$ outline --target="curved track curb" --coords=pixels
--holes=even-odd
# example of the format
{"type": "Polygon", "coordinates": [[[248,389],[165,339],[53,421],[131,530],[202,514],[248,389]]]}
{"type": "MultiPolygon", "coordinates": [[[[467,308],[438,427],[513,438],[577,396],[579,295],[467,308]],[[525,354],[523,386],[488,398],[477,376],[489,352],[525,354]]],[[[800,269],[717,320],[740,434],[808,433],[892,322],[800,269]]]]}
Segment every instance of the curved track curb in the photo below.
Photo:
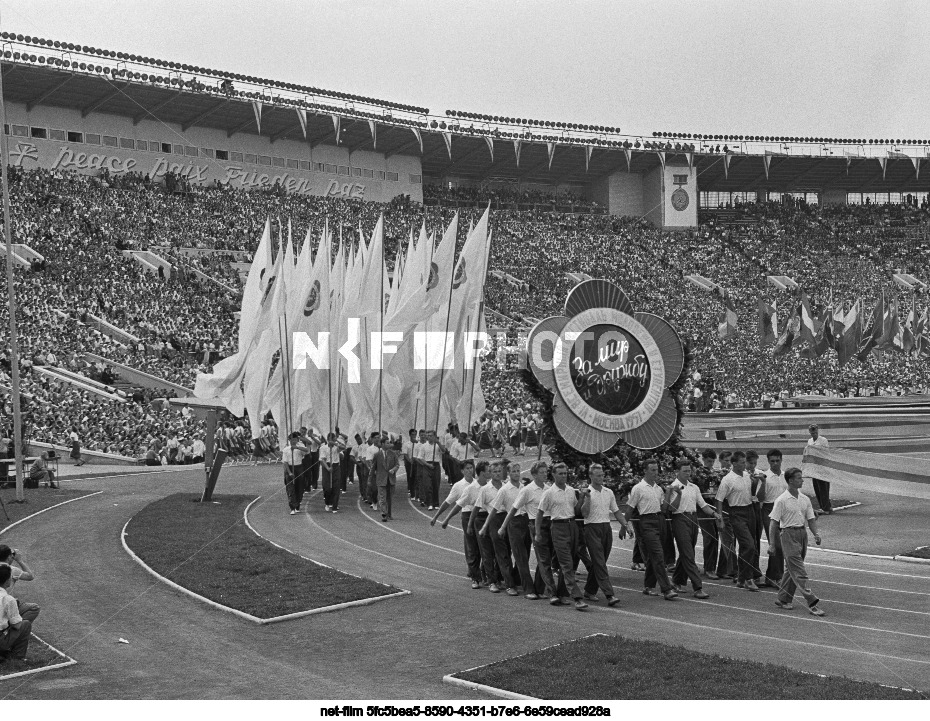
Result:
{"type": "MultiPolygon", "coordinates": [[[[356,606],[369,605],[380,600],[411,594],[406,590],[381,596],[322,607],[269,618],[260,618],[237,609],[216,602],[174,582],[158,573],[147,564],[136,554],[132,551],[127,542],[127,529],[132,517],[123,526],[121,533],[121,542],[124,549],[131,558],[155,578],[175,590],[204,603],[214,608],[234,615],[260,625],[265,625],[343,609],[356,606]]],[[[322,566],[312,559],[306,558],[289,550],[258,534],[248,521],[247,516],[249,509],[262,498],[258,496],[247,506],[244,512],[245,525],[264,541],[281,549],[322,566]]]]}
{"type": "Polygon", "coordinates": [[[0,529],[0,536],[20,524],[41,514],[64,505],[88,498],[89,497],[98,495],[104,492],[103,490],[95,492],[89,493],[85,495],[70,499],[38,511],[14,522],[2,529],[0,529]]]}
{"type": "MultiPolygon", "coordinates": [[[[311,615],[330,612],[358,606],[370,605],[379,601],[412,594],[409,590],[401,589],[397,592],[318,608],[277,617],[263,621],[263,623],[271,623],[311,615]]],[[[248,512],[260,498],[258,497],[249,504],[244,511],[243,518],[246,526],[258,537],[270,544],[286,552],[322,567],[331,569],[352,577],[361,579],[363,577],[343,571],[293,551],[275,542],[259,533],[251,524],[248,519],[248,512]]],[[[373,582],[383,586],[387,585],[373,580],[373,582]]],[[[370,581],[373,579],[362,579],[370,581]]]]}

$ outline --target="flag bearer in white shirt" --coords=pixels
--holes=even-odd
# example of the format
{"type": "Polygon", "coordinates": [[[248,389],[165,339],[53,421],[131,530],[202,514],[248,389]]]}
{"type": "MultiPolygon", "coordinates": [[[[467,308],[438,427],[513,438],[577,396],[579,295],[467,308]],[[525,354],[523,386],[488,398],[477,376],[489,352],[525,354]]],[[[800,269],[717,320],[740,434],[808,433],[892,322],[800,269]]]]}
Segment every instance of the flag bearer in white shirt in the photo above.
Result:
{"type": "MultiPolygon", "coordinates": [[[[528,484],[521,486],[500,527],[498,534],[502,536],[506,533],[509,540],[517,570],[519,574],[525,598],[536,601],[540,596],[537,592],[537,586],[530,572],[530,550],[535,533],[535,523],[539,502],[545,489],[546,469],[546,462],[539,461],[530,468],[532,479],[528,484]]],[[[550,569],[548,574],[549,580],[543,583],[550,596],[555,590],[550,569]]],[[[537,562],[537,577],[540,576],[540,568],[537,562]]],[[[519,470],[518,464],[512,464],[511,473],[516,465],[519,470]]]]}
{"type": "MultiPolygon", "coordinates": [[[[754,529],[755,521],[752,505],[752,480],[745,470],[745,452],[737,451],[731,457],[732,469],[722,480],[716,495],[717,512],[722,516],[724,502],[728,503],[729,515],[735,539],[739,545],[737,586],[755,592],[759,590],[753,579],[758,573],[753,567],[755,556],[754,529]]],[[[720,518],[717,522],[718,530],[724,529],[724,521],[720,518]]]]}
{"type": "Polygon", "coordinates": [[[818,546],[821,542],[815,514],[809,498],[799,491],[803,484],[802,471],[796,468],[790,468],[784,473],[788,488],[775,502],[770,517],[770,537],[774,543],[768,548],[771,555],[777,549],[782,549],[786,570],[780,583],[776,605],[786,610],[793,609],[792,601],[796,590],[800,590],[807,603],[811,614],[817,616],[827,615],[819,606],[819,599],[808,586],[808,577],[804,563],[807,547],[807,527],[808,525],[818,546]]]}
{"type": "Polygon", "coordinates": [[[678,550],[678,560],[674,571],[672,580],[677,592],[682,592],[690,578],[695,598],[704,599],[710,597],[703,591],[701,576],[695,561],[695,547],[699,529],[698,516],[698,509],[707,515],[717,517],[716,513],[704,500],[699,488],[690,482],[692,471],[691,462],[684,458],[676,462],[676,480],[670,485],[666,495],[672,515],[672,531],[678,550]]]}
{"type": "Polygon", "coordinates": [[[282,452],[282,458],[284,466],[284,481],[291,515],[299,514],[303,493],[303,485],[301,475],[303,459],[307,449],[300,441],[302,437],[298,431],[290,433],[288,445],[282,452]]]}
{"type": "Polygon", "coordinates": [[[474,497],[464,496],[458,500],[458,505],[464,507],[469,504],[473,506],[469,524],[468,533],[472,534],[478,542],[481,556],[483,580],[489,584],[489,590],[493,593],[498,593],[502,590],[499,585],[500,579],[493,542],[488,536],[479,537],[479,529],[483,527],[488,517],[490,507],[501,486],[501,479],[498,466],[496,466],[493,475],[487,461],[479,461],[476,467],[480,487],[474,497]]]}
{"type": "Polygon", "coordinates": [[[591,569],[585,587],[585,599],[594,602],[599,588],[604,594],[609,606],[614,606],[618,602],[609,578],[607,562],[612,546],[611,514],[621,525],[619,536],[622,540],[627,535],[627,523],[618,506],[613,491],[603,486],[604,474],[603,467],[599,464],[592,464],[589,468],[590,486],[583,490],[581,512],[584,518],[583,539],[588,550],[591,562],[591,569]]]}

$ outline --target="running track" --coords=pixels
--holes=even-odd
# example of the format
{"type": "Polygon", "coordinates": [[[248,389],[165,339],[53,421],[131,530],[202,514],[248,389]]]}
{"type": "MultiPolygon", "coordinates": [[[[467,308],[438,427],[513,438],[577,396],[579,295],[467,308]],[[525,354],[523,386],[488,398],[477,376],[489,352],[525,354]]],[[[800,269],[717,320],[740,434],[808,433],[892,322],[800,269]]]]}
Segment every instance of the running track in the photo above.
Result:
{"type": "Polygon", "coordinates": [[[9,534],[41,576],[24,596],[43,605],[37,630],[79,661],[78,666],[0,685],[0,698],[461,698],[465,692],[441,684],[442,675],[596,632],[618,633],[730,656],[775,662],[805,671],[842,675],[920,690],[930,695],[930,567],[811,551],[809,569],[828,616],[820,620],[807,614],[802,600],[791,613],[775,608],[773,592],[749,593],[727,583],[705,582],[710,599],[702,602],[685,595],[673,602],[641,595],[643,574],[629,570],[632,541],[615,542],[610,561],[612,580],[621,602],[615,609],[592,603],[586,612],[471,589],[465,577],[462,535],[457,517],[446,531],[429,525],[428,513],[408,501],[403,481],[395,498],[394,523],[382,524],[379,514],[358,503],[356,486],[342,497],[340,514],[325,514],[319,494],[304,503],[305,513],[288,516],[278,466],[225,469],[219,492],[253,492],[263,497],[249,514],[256,531],[287,548],[338,568],[411,590],[412,596],[261,628],[176,593],[151,579],[122,550],[118,536],[123,523],[151,501],[179,490],[196,491],[202,482],[201,472],[79,481],[74,486],[107,492],[36,517],[9,534]]]}

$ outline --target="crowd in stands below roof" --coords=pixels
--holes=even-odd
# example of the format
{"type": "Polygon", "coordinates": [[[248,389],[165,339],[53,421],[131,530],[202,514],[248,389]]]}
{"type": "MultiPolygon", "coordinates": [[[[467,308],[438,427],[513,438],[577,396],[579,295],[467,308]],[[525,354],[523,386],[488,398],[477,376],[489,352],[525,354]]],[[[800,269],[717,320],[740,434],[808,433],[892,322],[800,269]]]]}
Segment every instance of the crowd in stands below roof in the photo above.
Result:
{"type": "Polygon", "coordinates": [[[465,202],[470,203],[491,203],[493,207],[517,205],[555,206],[560,209],[570,207],[572,212],[596,212],[604,209],[595,202],[584,198],[581,194],[565,190],[556,192],[549,192],[538,189],[521,189],[517,187],[495,186],[488,185],[481,187],[468,186],[446,187],[436,184],[428,184],[423,186],[424,202],[429,203],[465,202]]]}
{"type": "MultiPolygon", "coordinates": [[[[185,272],[166,277],[147,273],[119,249],[155,247],[174,264],[199,270],[230,288],[239,289],[239,275],[222,255],[179,256],[180,247],[253,253],[267,217],[272,217],[275,237],[291,220],[295,243],[310,229],[314,241],[327,218],[337,242],[356,243],[360,224],[367,234],[384,212],[387,263],[425,220],[429,231],[442,231],[456,210],[439,205],[426,208],[403,197],[386,204],[279,193],[277,189],[247,192],[222,186],[192,188],[191,193],[172,193],[143,175],[89,177],[61,171],[11,169],[14,242],[25,243],[46,256],[46,267],[16,270],[24,392],[32,396],[29,409],[31,439],[63,444],[74,426],[87,449],[140,457],[164,448],[172,432],[188,444],[204,432],[194,417],[150,401],[164,392],[134,390],[82,355],[89,351],[191,388],[197,373],[234,350],[239,294],[185,272]],[[120,404],[34,371],[41,364],[59,365],[126,390],[126,401],[120,404]],[[141,340],[124,346],[93,329],[91,316],[101,317],[141,340]]],[[[494,342],[482,379],[489,409],[503,418],[517,409],[539,411],[515,375],[516,328],[560,311],[573,282],[565,274],[574,271],[619,282],[639,308],[668,318],[695,352],[697,399],[690,385],[685,391],[701,410],[716,404],[742,404],[796,392],[894,392],[928,387],[930,376],[926,363],[901,354],[886,354],[838,367],[834,353],[810,362],[793,353],[773,358],[770,349],[759,349],[755,311],[758,298],[778,303],[780,326],[792,297],[766,283],[766,274],[788,274],[806,290],[817,310],[829,303],[847,306],[860,297],[869,309],[878,293],[898,294],[904,317],[914,301],[890,282],[897,268],[930,281],[930,215],[918,206],[798,206],[767,203],[740,207],[740,226],[712,217],[694,231],[665,233],[640,220],[603,215],[560,213],[545,209],[492,211],[490,268],[510,275],[519,285],[491,276],[486,287],[486,304],[512,321],[509,338],[494,342]],[[683,279],[696,272],[728,289],[738,311],[738,333],[722,340],[716,335],[721,300],[683,279]]],[[[483,208],[461,208],[460,244],[483,208]]],[[[9,349],[5,342],[0,359],[0,383],[9,387],[9,349]]],[[[6,328],[7,306],[4,298],[0,320],[6,328]]]]}

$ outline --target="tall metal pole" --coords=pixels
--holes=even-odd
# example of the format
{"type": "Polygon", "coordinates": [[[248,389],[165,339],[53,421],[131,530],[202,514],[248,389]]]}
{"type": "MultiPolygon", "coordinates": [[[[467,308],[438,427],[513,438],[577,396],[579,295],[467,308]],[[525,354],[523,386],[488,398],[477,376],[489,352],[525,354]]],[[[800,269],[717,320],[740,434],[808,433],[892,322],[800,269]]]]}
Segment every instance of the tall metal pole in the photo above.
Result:
{"type": "Polygon", "coordinates": [[[16,301],[14,289],[12,236],[9,185],[9,152],[7,136],[3,129],[6,125],[5,106],[3,98],[2,65],[0,65],[0,164],[2,164],[2,183],[4,230],[6,249],[6,273],[9,313],[11,361],[11,383],[14,426],[13,436],[14,440],[14,461],[16,477],[16,502],[24,502],[23,467],[23,430],[20,398],[19,353],[16,314],[16,301]]]}

